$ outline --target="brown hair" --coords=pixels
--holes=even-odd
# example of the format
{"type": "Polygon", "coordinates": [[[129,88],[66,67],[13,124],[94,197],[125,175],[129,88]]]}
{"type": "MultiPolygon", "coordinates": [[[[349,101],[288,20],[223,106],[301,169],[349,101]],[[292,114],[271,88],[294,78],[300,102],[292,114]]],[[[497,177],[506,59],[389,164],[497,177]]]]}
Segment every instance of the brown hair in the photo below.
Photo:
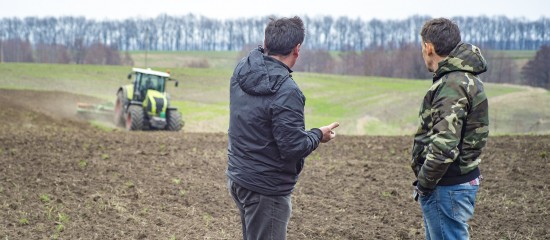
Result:
{"type": "Polygon", "coordinates": [[[435,51],[439,56],[448,56],[452,50],[456,47],[461,40],[460,30],[457,25],[450,20],[445,18],[436,18],[426,22],[423,27],[420,34],[424,42],[431,43],[434,45],[435,51]]]}
{"type": "Polygon", "coordinates": [[[265,30],[265,49],[268,55],[280,55],[285,56],[291,53],[292,49],[297,45],[303,43],[305,36],[305,30],[303,22],[298,16],[290,18],[285,18],[275,19],[271,18],[265,30]]]}

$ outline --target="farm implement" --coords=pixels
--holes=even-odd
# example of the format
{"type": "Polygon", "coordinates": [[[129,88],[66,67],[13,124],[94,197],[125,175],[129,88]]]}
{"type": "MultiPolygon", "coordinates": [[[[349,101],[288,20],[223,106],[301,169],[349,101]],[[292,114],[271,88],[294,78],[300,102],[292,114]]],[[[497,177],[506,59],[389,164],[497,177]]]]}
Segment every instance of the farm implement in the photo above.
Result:
{"type": "Polygon", "coordinates": [[[108,103],[101,104],[77,103],[77,115],[82,118],[87,119],[98,119],[98,118],[107,120],[108,119],[112,119],[114,111],[114,104],[110,102],[106,102],[108,103]]]}

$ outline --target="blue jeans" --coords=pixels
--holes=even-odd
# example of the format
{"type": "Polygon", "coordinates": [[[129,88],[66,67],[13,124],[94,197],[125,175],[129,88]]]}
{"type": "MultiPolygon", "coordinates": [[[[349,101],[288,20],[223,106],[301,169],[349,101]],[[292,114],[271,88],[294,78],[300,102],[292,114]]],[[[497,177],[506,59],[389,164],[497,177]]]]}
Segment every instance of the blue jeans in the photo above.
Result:
{"type": "Polygon", "coordinates": [[[426,238],[428,240],[468,239],[469,239],[469,234],[467,221],[473,216],[476,196],[479,186],[479,181],[449,186],[437,186],[433,192],[426,196],[419,196],[420,203],[424,219],[426,238]]]}
{"type": "Polygon", "coordinates": [[[269,196],[254,192],[242,187],[235,183],[230,179],[228,179],[228,189],[240,212],[243,235],[243,240],[253,240],[258,239],[265,240],[281,240],[286,239],[287,226],[291,215],[291,195],[279,196],[269,196]]]}

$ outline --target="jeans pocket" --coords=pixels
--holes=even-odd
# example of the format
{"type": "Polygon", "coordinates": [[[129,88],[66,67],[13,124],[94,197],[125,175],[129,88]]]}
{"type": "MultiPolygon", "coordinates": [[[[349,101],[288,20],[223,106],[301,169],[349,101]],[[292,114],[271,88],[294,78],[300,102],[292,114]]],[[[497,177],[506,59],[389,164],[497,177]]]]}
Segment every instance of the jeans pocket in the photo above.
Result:
{"type": "Polygon", "coordinates": [[[240,203],[246,206],[254,204],[259,202],[260,200],[260,194],[242,187],[235,183],[233,183],[234,190],[235,194],[238,199],[240,203]]]}
{"type": "Polygon", "coordinates": [[[475,201],[477,189],[463,189],[449,192],[451,202],[453,218],[459,221],[466,222],[473,216],[474,212],[475,201]]]}

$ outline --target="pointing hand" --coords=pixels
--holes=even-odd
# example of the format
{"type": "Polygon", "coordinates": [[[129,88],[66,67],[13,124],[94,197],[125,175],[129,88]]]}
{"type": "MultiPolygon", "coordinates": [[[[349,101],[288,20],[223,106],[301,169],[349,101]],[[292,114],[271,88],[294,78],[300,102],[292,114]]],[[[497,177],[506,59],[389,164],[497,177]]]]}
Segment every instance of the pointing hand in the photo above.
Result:
{"type": "Polygon", "coordinates": [[[339,126],[339,124],[338,122],[334,122],[330,124],[329,125],[318,128],[322,131],[323,136],[321,140],[322,143],[325,143],[333,139],[336,135],[336,133],[332,130],[339,126]]]}

